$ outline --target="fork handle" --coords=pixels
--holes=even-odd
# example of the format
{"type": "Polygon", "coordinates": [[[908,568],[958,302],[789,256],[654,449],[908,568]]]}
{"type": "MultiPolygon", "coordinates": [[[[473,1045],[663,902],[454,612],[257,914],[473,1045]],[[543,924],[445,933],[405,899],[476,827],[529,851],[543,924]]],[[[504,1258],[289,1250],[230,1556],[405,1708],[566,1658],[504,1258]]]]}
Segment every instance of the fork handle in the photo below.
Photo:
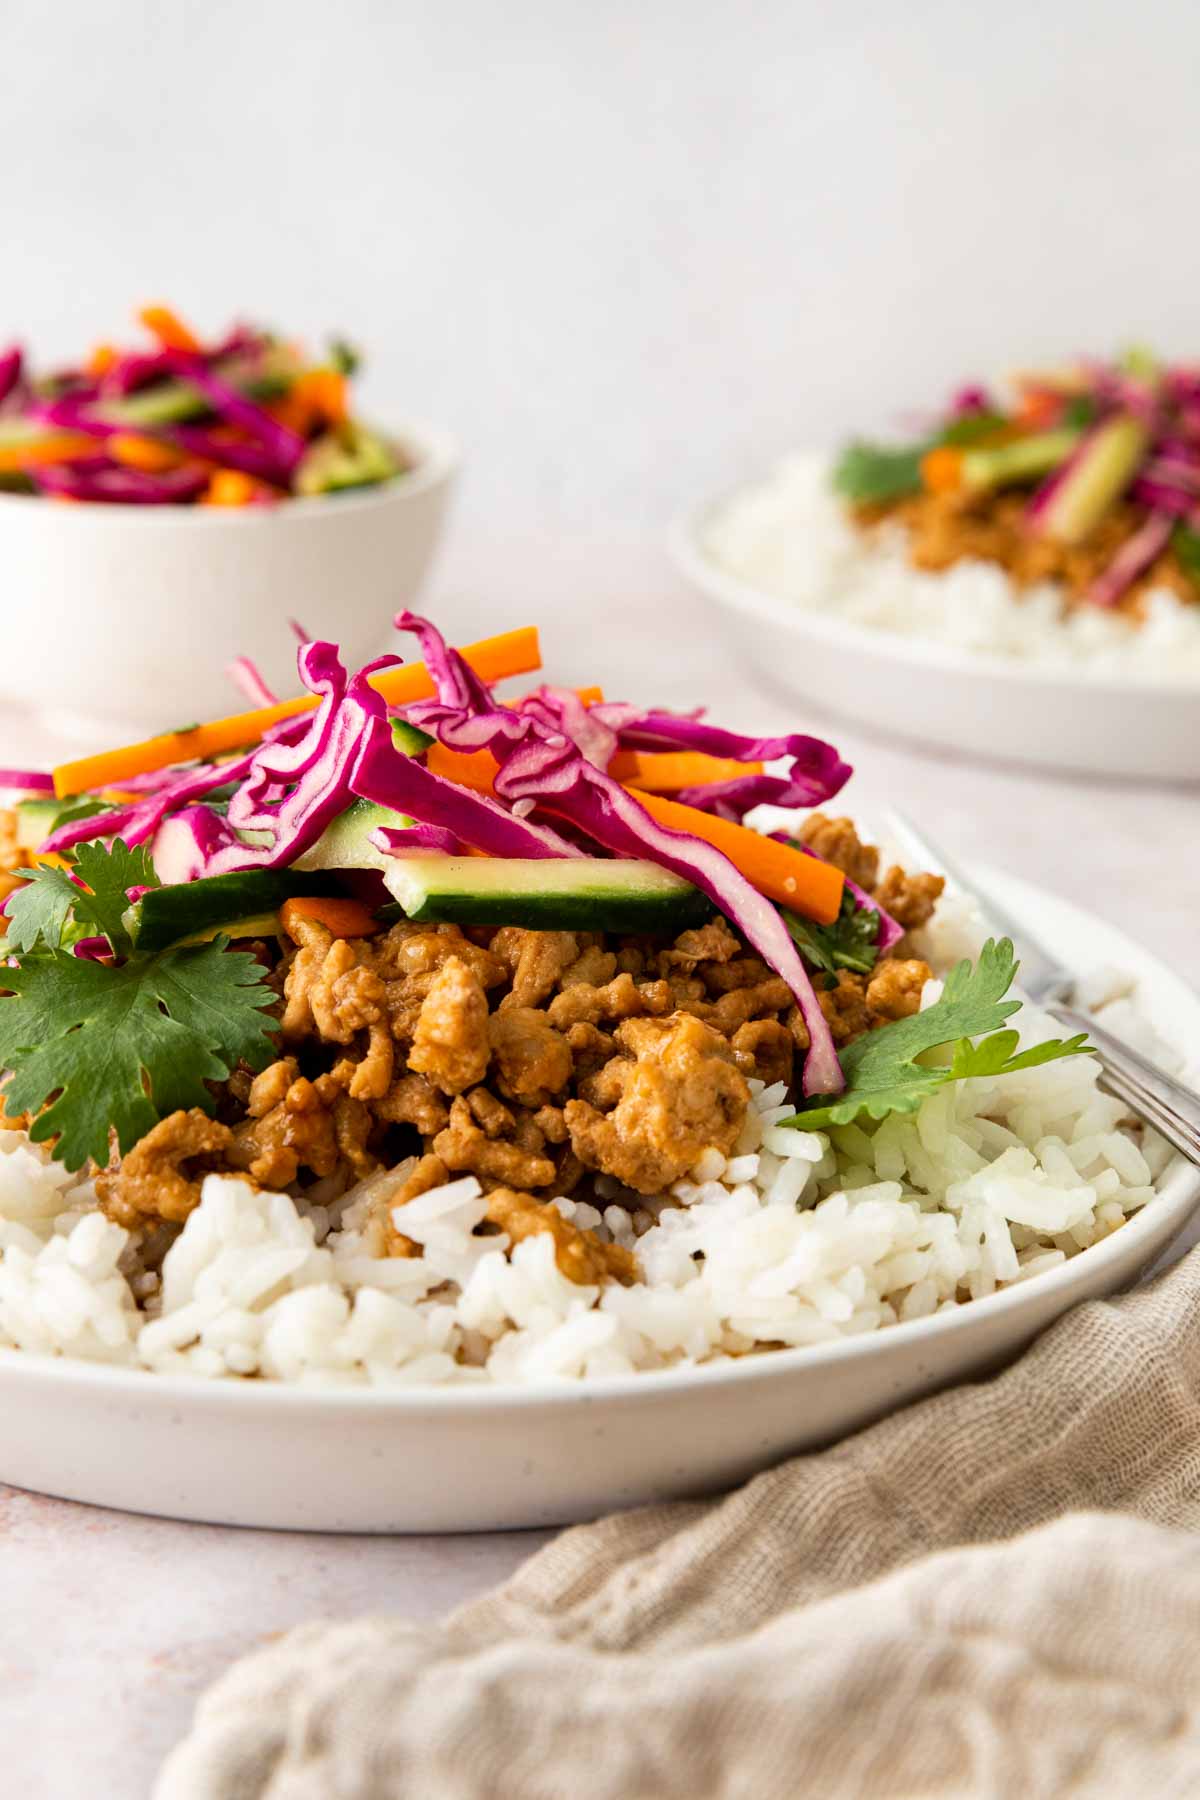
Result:
{"type": "Polygon", "coordinates": [[[1163,1136],[1170,1144],[1194,1164],[1200,1166],[1200,1096],[1163,1071],[1092,1018],[1065,1005],[1052,1003],[1044,1009],[1073,1033],[1085,1032],[1097,1051],[1103,1071],[1102,1085],[1163,1136]]]}

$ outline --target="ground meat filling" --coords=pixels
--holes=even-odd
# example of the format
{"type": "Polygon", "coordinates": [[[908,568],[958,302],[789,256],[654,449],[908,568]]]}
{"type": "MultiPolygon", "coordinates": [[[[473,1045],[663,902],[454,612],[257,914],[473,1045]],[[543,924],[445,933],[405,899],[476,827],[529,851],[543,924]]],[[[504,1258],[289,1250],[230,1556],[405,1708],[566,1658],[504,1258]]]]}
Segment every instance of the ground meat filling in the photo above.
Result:
{"type": "MultiPolygon", "coordinates": [[[[633,1254],[563,1215],[554,1201],[574,1194],[603,1211],[614,1199],[631,1211],[692,1173],[705,1151],[733,1152],[751,1104],[750,1080],[792,1085],[809,1038],[790,990],[721,918],[671,939],[504,927],[473,930],[401,922],[371,938],[337,939],[323,924],[301,918],[273,977],[280,995],[280,1056],[260,1074],[239,1069],[219,1093],[216,1120],[195,1109],[165,1118],[99,1184],[105,1209],[123,1225],[162,1219],[177,1227],[197,1204],[206,1172],[241,1173],[264,1189],[303,1191],[314,1182],[332,1182],[342,1190],[385,1169],[373,1239],[382,1254],[419,1257],[420,1249],[392,1221],[392,1210],[455,1178],[474,1175],[488,1200],[484,1232],[504,1233],[510,1246],[532,1235],[549,1235],[561,1273],[582,1285],[635,1279],[633,1254]]],[[[815,977],[817,995],[838,1046],[918,1009],[929,965],[906,954],[903,941],[869,973],[815,977]]],[[[878,851],[861,842],[850,820],[813,813],[802,827],[802,840],[882,902],[908,933],[929,921],[942,887],[941,877],[880,869],[878,851]]]]}
{"type": "MultiPolygon", "coordinates": [[[[892,502],[852,508],[851,515],[862,530],[870,532],[886,521],[898,524],[905,532],[910,562],[918,569],[939,572],[967,559],[993,563],[1004,569],[1018,589],[1046,581],[1060,585],[1068,608],[1083,603],[1088,589],[1145,521],[1145,511],[1122,501],[1112,505],[1084,541],[1072,546],[1030,533],[1027,522],[1028,493],[1009,491],[983,493],[921,493],[892,502]]],[[[1118,601],[1120,609],[1136,617],[1141,615],[1145,595],[1154,588],[1167,588],[1187,603],[1199,600],[1200,593],[1173,549],[1167,548],[1118,601]]]]}

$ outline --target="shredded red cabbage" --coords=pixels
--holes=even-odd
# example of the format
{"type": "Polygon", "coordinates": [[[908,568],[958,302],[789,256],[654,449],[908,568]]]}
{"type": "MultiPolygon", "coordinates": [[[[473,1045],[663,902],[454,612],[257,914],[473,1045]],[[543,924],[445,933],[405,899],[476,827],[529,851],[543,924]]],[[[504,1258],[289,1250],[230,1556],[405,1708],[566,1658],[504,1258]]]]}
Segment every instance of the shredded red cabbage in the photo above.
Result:
{"type": "Polygon", "coordinates": [[[601,769],[606,769],[618,747],[618,736],[614,725],[606,722],[605,708],[585,706],[575,690],[543,686],[516,703],[514,710],[541,723],[548,730],[561,732],[571,739],[589,762],[601,769]]]}
{"type": "Polygon", "coordinates": [[[800,797],[780,804],[814,806],[834,796],[843,787],[853,771],[829,742],[801,733],[756,738],[735,733],[696,717],[647,711],[618,726],[620,747],[653,751],[687,750],[742,762],[764,762],[786,758],[792,759],[792,769],[785,780],[800,797]]]}
{"type": "Polygon", "coordinates": [[[279,423],[266,411],[219,377],[208,367],[203,357],[179,351],[168,351],[163,353],[171,370],[202,393],[219,415],[238,425],[270,450],[290,476],[305,453],[307,446],[304,439],[279,423]]]}
{"type": "Polygon", "coordinates": [[[153,475],[127,468],[100,468],[89,472],[80,466],[40,465],[30,471],[38,487],[46,492],[66,495],[73,499],[97,504],[180,504],[197,498],[208,486],[207,471],[182,468],[153,475]]]}
{"type": "Polygon", "coordinates": [[[92,936],[77,940],[72,947],[72,953],[77,958],[95,961],[111,960],[113,953],[108,939],[102,936],[92,936]]]}
{"type": "Polygon", "coordinates": [[[1174,517],[1166,512],[1153,512],[1125,543],[1087,590],[1086,598],[1094,604],[1107,607],[1114,605],[1131,585],[1144,573],[1168,545],[1175,525],[1174,517]]]}
{"type": "MultiPolygon", "coordinates": [[[[417,635],[438,698],[406,708],[406,717],[457,750],[489,749],[499,763],[496,794],[515,805],[526,801],[568,820],[599,844],[621,856],[650,859],[701,888],[788,983],[800,1007],[811,1041],[802,1079],[806,1096],[840,1091],[844,1083],[830,1031],[799,956],[776,908],[714,846],[658,825],[631,793],[590,762],[565,732],[548,729],[541,720],[496,706],[486,688],[430,622],[406,611],[397,617],[396,626],[417,635]]],[[[784,740],[742,740],[760,745],[784,740]]],[[[733,734],[716,734],[727,742],[733,734]]]]}
{"type": "Polygon", "coordinates": [[[278,487],[287,487],[294,467],[284,461],[273,447],[221,438],[205,427],[174,423],[168,430],[169,440],[190,454],[224,466],[237,469],[255,478],[278,487]]]}
{"type": "Polygon", "coordinates": [[[1200,496],[1182,490],[1179,486],[1141,477],[1130,486],[1130,496],[1156,513],[1167,514],[1178,520],[1183,520],[1195,528],[1200,527],[1200,496]]]}
{"type": "Polygon", "coordinates": [[[47,772],[28,769],[0,767],[0,789],[22,791],[28,793],[54,793],[54,778],[47,772]]]}
{"type": "Polygon", "coordinates": [[[20,385],[23,367],[23,358],[21,349],[14,345],[0,356],[0,403],[4,402],[20,385]]]}
{"type": "Polygon", "coordinates": [[[353,794],[412,817],[420,823],[448,830],[463,842],[489,855],[512,858],[556,858],[580,856],[584,853],[549,828],[515,816],[491,797],[473,792],[431,772],[422,763],[396,750],[389,727],[373,719],[349,780],[353,794]]]}
{"type": "Polygon", "coordinates": [[[226,672],[237,689],[255,707],[268,707],[277,704],[278,697],[270,688],[253,660],[245,656],[237,656],[227,666],[226,672]]]}
{"type": "Polygon", "coordinates": [[[454,832],[440,826],[414,823],[411,827],[379,827],[371,832],[369,840],[373,846],[390,855],[402,856],[411,852],[419,853],[436,852],[454,856],[462,853],[464,845],[454,832]]]}
{"type": "Polygon", "coordinates": [[[185,883],[214,872],[209,865],[218,852],[230,850],[238,841],[222,817],[203,804],[189,806],[167,816],[156,831],[152,848],[152,858],[156,873],[164,886],[185,883]]]}
{"type": "MultiPolygon", "coordinates": [[[[62,853],[79,843],[105,837],[119,836],[132,848],[152,838],[167,815],[202,798],[231,781],[240,780],[249,772],[261,749],[257,747],[236,760],[220,764],[205,764],[197,768],[174,772],[170,781],[151,791],[146,799],[85,818],[68,821],[54,830],[39,848],[45,852],[62,853]]],[[[308,725],[308,718],[284,721],[282,732],[294,736],[308,725]]]]}

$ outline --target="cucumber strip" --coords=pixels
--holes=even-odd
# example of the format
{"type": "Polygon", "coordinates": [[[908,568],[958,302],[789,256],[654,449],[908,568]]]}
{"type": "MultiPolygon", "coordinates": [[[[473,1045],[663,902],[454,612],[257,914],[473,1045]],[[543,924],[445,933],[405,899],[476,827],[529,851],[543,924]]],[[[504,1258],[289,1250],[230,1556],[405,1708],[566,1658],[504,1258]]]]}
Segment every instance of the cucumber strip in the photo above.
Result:
{"type": "Polygon", "coordinates": [[[383,881],[409,919],[475,925],[508,924],[551,929],[581,929],[672,934],[704,921],[715,910],[707,897],[675,875],[649,862],[611,859],[508,859],[416,855],[389,859],[383,881]]]}
{"type": "Polygon", "coordinates": [[[154,952],[211,930],[226,929],[237,921],[276,912],[282,901],[293,895],[336,891],[336,885],[329,877],[285,870],[249,870],[151,889],[127,911],[124,921],[138,950],[154,952]]]}

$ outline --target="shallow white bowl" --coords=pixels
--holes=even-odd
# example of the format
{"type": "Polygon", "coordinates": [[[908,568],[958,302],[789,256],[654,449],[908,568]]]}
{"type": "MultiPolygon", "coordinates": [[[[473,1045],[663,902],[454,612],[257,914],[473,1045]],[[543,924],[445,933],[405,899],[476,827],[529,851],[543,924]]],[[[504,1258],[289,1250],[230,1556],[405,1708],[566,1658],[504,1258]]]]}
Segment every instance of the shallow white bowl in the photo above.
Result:
{"type": "MultiPolygon", "coordinates": [[[[407,1391],[318,1390],[151,1375],[0,1350],[0,1481],[77,1500],[207,1522],[331,1531],[459,1531],[546,1525],[592,1517],[617,1508],[720,1489],[801,1449],[830,1441],[923,1394],[1000,1364],[1074,1304],[1127,1285],[1181,1233],[1200,1201],[1200,1171],[1176,1162],[1156,1199],[1113,1235],[1056,1269],[954,1311],[815,1348],[765,1353],[742,1361],[578,1384],[407,1391]]],[[[980,872],[1001,901],[1032,916],[1049,944],[1079,965],[1111,964],[1137,975],[1139,1002],[1164,1039],[1183,1046],[1200,1042],[1200,998],[1155,958],[1089,915],[1016,879],[980,872]]]]}
{"type": "Polygon", "coordinates": [[[1200,778],[1200,686],[1148,680],[1075,675],[864,627],[804,609],[734,577],[715,564],[702,546],[706,523],[733,498],[729,494],[675,523],[668,538],[672,559],[687,581],[731,617],[737,628],[736,643],[746,662],[773,686],[803,701],[807,710],[828,710],[857,724],[966,756],[1086,773],[1195,782],[1200,778]]]}
{"type": "Polygon", "coordinates": [[[442,433],[404,429],[395,439],[415,460],[413,471],[379,488],[245,509],[54,504],[41,498],[0,495],[0,566],[4,588],[0,698],[43,712],[58,731],[86,740],[133,724],[151,732],[238,710],[239,702],[222,669],[235,654],[251,655],[280,693],[294,692],[296,643],[289,620],[339,643],[351,668],[389,646],[391,616],[416,595],[438,540],[457,459],[455,445],[442,433]]]}

